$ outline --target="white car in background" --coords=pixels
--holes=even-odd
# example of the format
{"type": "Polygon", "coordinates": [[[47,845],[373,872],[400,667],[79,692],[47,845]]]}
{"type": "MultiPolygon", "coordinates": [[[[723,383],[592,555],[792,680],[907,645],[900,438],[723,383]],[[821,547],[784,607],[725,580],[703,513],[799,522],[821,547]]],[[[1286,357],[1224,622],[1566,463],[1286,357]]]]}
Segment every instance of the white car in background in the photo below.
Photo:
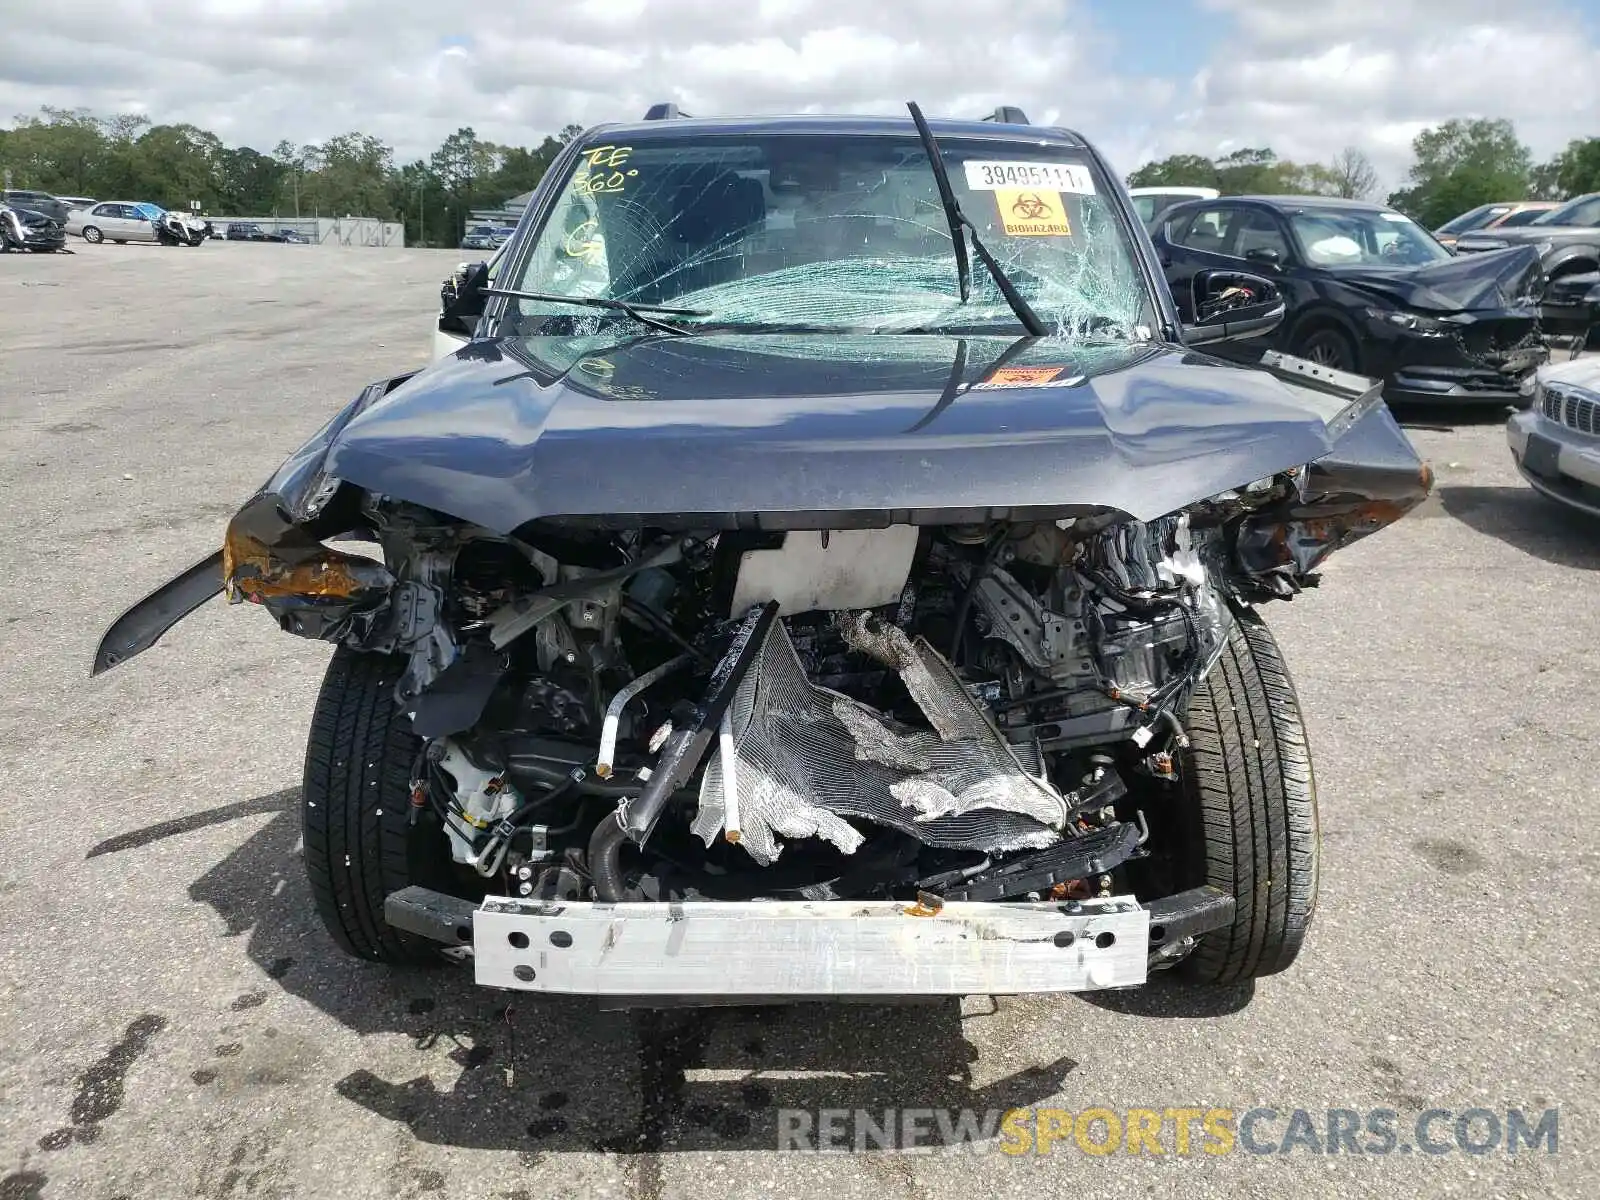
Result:
{"type": "Polygon", "coordinates": [[[1592,355],[1540,368],[1533,404],[1512,416],[1507,427],[1508,443],[1519,471],[1534,489],[1555,502],[1600,518],[1600,355],[1592,355]]]}
{"type": "Polygon", "coordinates": [[[1218,189],[1206,187],[1166,186],[1132,188],[1129,192],[1138,216],[1147,229],[1152,227],[1157,217],[1168,208],[1181,202],[1198,199],[1203,200],[1217,199],[1220,194],[1218,189]]]}

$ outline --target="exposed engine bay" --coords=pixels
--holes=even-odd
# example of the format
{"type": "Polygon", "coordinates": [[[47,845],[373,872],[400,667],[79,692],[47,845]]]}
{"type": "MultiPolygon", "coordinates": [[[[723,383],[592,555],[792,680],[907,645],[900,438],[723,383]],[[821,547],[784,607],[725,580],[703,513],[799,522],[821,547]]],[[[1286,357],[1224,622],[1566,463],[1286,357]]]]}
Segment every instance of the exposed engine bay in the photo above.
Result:
{"type": "MultiPolygon", "coordinates": [[[[556,411],[515,408],[542,430],[528,445],[429,394],[455,372],[504,371],[496,342],[428,372],[372,385],[290,458],[230,521],[222,547],[129,609],[102,637],[95,672],[126,662],[218,592],[265,607],[285,632],[335,643],[307,743],[303,804],[307,872],[323,924],[348,953],[397,964],[469,949],[480,984],[648,1003],[770,997],[1015,993],[1138,986],[1153,968],[1220,983],[1276,972],[1293,960],[1315,908],[1315,788],[1293,683],[1255,605],[1312,587],[1329,555],[1395,521],[1427,495],[1432,478],[1369,381],[1268,352],[1266,373],[1148,347],[1091,391],[1028,398],[1026,388],[941,390],[932,405],[979,428],[927,437],[927,389],[910,393],[920,416],[807,393],[762,410],[759,423],[703,420],[693,401],[596,400],[573,385],[556,411]],[[849,420],[892,425],[882,434],[826,437],[849,420]]],[[[679,338],[675,355],[708,355],[710,342],[679,338]]]]}
{"type": "Polygon", "coordinates": [[[1149,857],[1150,823],[1186,738],[1178,715],[1226,640],[1235,604],[1314,583],[1305,557],[1251,531],[1250,513],[1299,495],[1305,475],[1299,468],[1146,524],[1115,513],[1046,521],[786,532],[614,530],[554,519],[519,538],[502,537],[404,503],[359,493],[360,519],[383,546],[387,565],[281,533],[267,549],[247,505],[230,530],[225,574],[231,599],[263,602],[290,631],[406,656],[396,698],[426,742],[412,775],[413,820],[438,820],[460,872],[499,894],[570,899],[832,899],[930,895],[969,900],[1109,895],[1111,872],[1149,857]],[[1285,559],[1279,574],[1263,567],[1274,544],[1285,559]]]}

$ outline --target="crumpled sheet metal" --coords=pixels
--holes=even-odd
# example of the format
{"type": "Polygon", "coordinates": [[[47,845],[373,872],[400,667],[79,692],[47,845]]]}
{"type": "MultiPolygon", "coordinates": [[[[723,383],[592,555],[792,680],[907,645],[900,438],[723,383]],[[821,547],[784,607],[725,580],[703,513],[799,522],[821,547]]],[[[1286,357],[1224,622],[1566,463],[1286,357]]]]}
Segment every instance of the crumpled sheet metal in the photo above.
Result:
{"type": "MultiPolygon", "coordinates": [[[[1048,783],[1029,775],[943,658],[924,641],[862,613],[842,616],[840,629],[851,646],[896,669],[931,728],[909,728],[848,697],[810,683],[781,621],[774,624],[757,661],[730,704],[740,845],[764,866],[778,858],[786,838],[821,837],[844,853],[854,853],[864,837],[846,818],[861,818],[908,833],[926,844],[996,851],[1042,847],[1058,841],[1068,806],[1048,783]]],[[[709,845],[724,831],[727,813],[723,754],[720,747],[704,773],[693,831],[709,845]]]]}

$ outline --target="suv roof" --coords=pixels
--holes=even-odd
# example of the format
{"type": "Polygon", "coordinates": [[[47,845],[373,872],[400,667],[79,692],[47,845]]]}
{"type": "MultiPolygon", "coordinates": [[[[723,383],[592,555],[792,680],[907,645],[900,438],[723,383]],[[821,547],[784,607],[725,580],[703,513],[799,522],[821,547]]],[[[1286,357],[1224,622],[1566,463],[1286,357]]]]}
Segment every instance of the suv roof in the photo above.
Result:
{"type": "MultiPolygon", "coordinates": [[[[832,132],[842,134],[914,135],[915,131],[909,116],[798,115],[700,118],[682,117],[600,125],[586,132],[621,136],[646,135],[669,137],[727,133],[771,133],[832,132]]],[[[1085,140],[1074,131],[1056,127],[1001,123],[991,120],[928,120],[933,132],[942,136],[1014,141],[1023,140],[1082,146],[1085,140]]]]}

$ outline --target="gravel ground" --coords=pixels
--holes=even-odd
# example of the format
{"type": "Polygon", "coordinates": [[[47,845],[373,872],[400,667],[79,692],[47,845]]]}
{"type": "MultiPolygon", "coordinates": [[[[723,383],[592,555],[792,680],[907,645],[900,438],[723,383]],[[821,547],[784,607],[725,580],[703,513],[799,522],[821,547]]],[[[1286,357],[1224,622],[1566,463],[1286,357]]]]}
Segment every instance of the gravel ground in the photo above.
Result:
{"type": "Polygon", "coordinates": [[[225,519],[288,452],[366,382],[424,362],[438,283],[456,253],[213,244],[195,250],[84,246],[75,257],[0,257],[0,502],[6,515],[0,590],[0,767],[11,786],[1,812],[0,1197],[697,1197],[1030,1196],[1073,1189],[1097,1196],[1593,1196],[1600,1192],[1595,1116],[1600,835],[1592,818],[1595,678],[1600,677],[1600,527],[1564,516],[1534,496],[1513,473],[1497,416],[1427,414],[1413,435],[1438,472],[1437,493],[1418,514],[1336,558],[1321,589],[1269,611],[1310,715],[1325,839],[1321,909],[1300,963],[1251,989],[1194,994],[1158,984],[1137,993],[881,1009],[730,1011],[645,1018],[480,991],[456,971],[397,974],[340,957],[313,917],[297,854],[299,758],[327,647],[281,635],[261,613],[211,604],[141,659],[91,683],[86,669],[101,629],[130,602],[217,545],[225,519]],[[1396,1109],[1404,1144],[1419,1111],[1560,1107],[1558,1152],[1174,1155],[1085,1156],[1068,1137],[1050,1156],[959,1153],[776,1154],[778,1109],[891,1107],[1276,1108],[1284,1115],[1256,1127],[1257,1143],[1282,1138],[1292,1109],[1396,1109]]]}

